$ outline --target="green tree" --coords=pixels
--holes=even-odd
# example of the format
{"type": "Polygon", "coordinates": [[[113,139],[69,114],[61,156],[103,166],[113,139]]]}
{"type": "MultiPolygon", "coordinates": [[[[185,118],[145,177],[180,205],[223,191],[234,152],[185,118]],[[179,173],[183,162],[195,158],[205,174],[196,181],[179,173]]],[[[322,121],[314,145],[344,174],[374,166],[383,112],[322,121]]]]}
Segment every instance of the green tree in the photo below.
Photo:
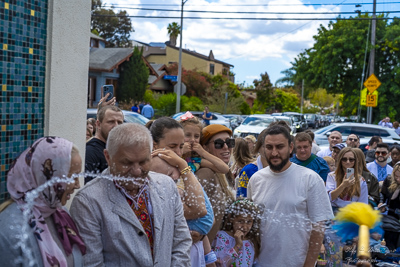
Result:
{"type": "Polygon", "coordinates": [[[177,38],[180,33],[180,26],[177,22],[173,22],[169,24],[167,28],[169,37],[170,37],[170,43],[172,46],[176,46],[176,42],[177,38]]]}
{"type": "Polygon", "coordinates": [[[101,0],[92,0],[91,23],[91,32],[97,34],[103,38],[107,41],[106,46],[111,47],[128,47],[130,44],[129,40],[130,34],[133,30],[131,20],[126,11],[122,10],[117,13],[114,12],[113,8],[109,9],[104,8],[101,0]]]}
{"type": "Polygon", "coordinates": [[[146,89],[148,86],[149,71],[142,58],[142,48],[141,50],[136,46],[133,50],[133,54],[128,60],[121,64],[120,70],[119,87],[118,93],[119,91],[118,100],[123,101],[129,102],[132,100],[142,100],[144,96],[146,89]]]}
{"type": "Polygon", "coordinates": [[[257,95],[257,97],[254,103],[253,108],[253,112],[256,113],[266,113],[266,112],[274,109],[274,105],[273,100],[275,96],[274,93],[274,89],[271,82],[270,81],[269,76],[266,71],[264,74],[261,74],[261,79],[259,80],[254,80],[253,82],[255,87],[255,91],[257,95]]]}
{"type": "MultiPolygon", "coordinates": [[[[365,63],[368,67],[369,57],[367,53],[367,61],[364,62],[365,48],[366,42],[368,42],[368,53],[371,48],[367,35],[370,24],[369,20],[339,20],[329,23],[328,27],[320,26],[318,34],[314,36],[314,45],[297,56],[291,66],[295,73],[293,80],[298,81],[304,79],[306,86],[315,90],[319,88],[325,88],[329,94],[343,94],[343,108],[345,114],[356,114],[359,100],[362,71],[365,63]]],[[[392,20],[378,20],[376,30],[375,74],[382,83],[379,89],[379,98],[378,107],[373,109],[373,117],[376,122],[383,116],[388,115],[394,118],[400,113],[400,109],[396,101],[400,95],[400,76],[399,48],[400,24],[399,19],[392,20]]],[[[368,14],[358,16],[362,18],[371,18],[368,14]]],[[[362,111],[366,114],[365,106],[362,111]]]]}
{"type": "Polygon", "coordinates": [[[275,93],[276,97],[273,102],[274,102],[275,109],[283,112],[287,111],[298,112],[300,111],[299,106],[300,100],[296,92],[289,90],[281,89],[277,88],[276,90],[275,88],[275,93]]]}

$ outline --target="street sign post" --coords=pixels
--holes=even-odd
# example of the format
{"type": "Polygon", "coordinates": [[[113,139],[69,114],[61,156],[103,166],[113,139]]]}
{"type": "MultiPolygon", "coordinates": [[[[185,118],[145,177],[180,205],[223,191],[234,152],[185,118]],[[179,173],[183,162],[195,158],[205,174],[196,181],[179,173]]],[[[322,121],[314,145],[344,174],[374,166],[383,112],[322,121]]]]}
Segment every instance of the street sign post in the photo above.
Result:
{"type": "Polygon", "coordinates": [[[377,89],[380,87],[381,83],[378,79],[374,74],[371,74],[368,78],[364,83],[364,85],[368,90],[371,94],[377,89]]]}
{"type": "Polygon", "coordinates": [[[367,94],[366,97],[366,106],[369,107],[376,107],[378,102],[378,91],[376,90],[371,94],[367,94]]]}
{"type": "Polygon", "coordinates": [[[165,80],[171,80],[173,82],[177,82],[177,77],[179,76],[169,75],[164,75],[163,78],[165,80]]]}

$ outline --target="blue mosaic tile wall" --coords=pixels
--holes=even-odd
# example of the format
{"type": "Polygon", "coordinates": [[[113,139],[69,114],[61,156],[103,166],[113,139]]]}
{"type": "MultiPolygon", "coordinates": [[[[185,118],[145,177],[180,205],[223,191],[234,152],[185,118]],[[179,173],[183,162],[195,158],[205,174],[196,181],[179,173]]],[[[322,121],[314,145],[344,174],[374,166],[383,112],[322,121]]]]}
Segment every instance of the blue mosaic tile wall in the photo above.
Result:
{"type": "Polygon", "coordinates": [[[44,135],[44,103],[45,81],[46,51],[47,23],[47,16],[48,0],[0,0],[0,109],[1,113],[0,122],[0,203],[8,198],[6,186],[6,175],[11,162],[38,138],[44,135]]]}

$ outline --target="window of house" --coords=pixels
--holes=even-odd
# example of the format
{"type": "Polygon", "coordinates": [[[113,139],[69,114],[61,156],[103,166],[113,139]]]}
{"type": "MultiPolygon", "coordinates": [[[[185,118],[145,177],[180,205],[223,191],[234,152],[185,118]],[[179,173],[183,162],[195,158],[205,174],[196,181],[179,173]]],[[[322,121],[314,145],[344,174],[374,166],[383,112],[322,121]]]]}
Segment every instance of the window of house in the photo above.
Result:
{"type": "Polygon", "coordinates": [[[215,68],[214,64],[210,64],[210,74],[213,75],[214,75],[214,68],[215,68]]]}

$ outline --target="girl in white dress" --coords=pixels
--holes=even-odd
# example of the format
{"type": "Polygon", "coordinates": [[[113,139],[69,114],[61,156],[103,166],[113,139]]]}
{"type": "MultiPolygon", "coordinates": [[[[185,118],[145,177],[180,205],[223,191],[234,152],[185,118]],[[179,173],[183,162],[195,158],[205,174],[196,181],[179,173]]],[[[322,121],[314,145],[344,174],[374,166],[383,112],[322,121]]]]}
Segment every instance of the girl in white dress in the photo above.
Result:
{"type": "Polygon", "coordinates": [[[226,267],[247,266],[252,267],[260,251],[260,236],[259,229],[261,212],[256,204],[249,200],[245,199],[239,199],[232,204],[227,210],[225,215],[223,227],[217,234],[213,242],[212,247],[217,257],[217,266],[226,267]]]}

